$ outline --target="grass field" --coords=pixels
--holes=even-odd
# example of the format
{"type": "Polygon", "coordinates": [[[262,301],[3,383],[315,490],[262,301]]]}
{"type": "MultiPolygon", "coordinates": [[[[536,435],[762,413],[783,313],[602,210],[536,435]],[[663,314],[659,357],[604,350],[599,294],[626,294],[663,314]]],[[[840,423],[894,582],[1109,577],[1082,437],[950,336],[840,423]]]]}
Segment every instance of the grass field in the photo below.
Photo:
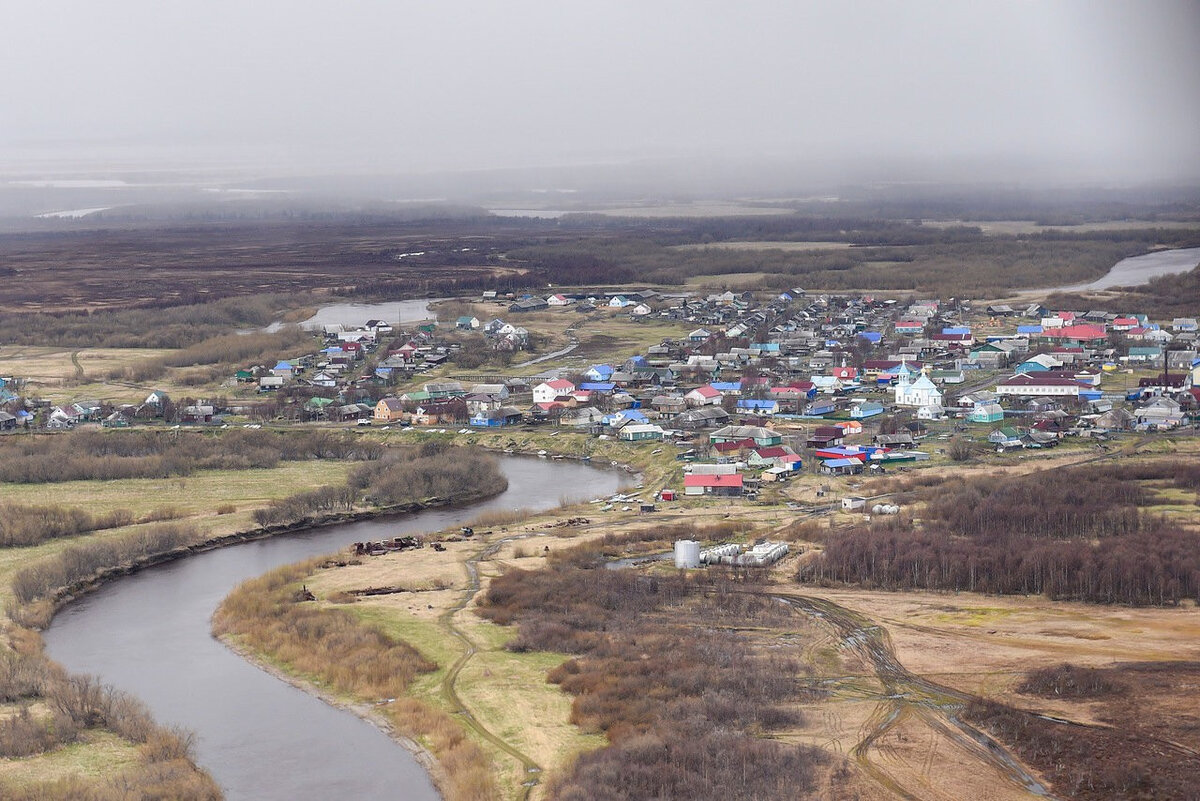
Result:
{"type": "Polygon", "coordinates": [[[848,249],[852,245],[846,242],[812,241],[727,241],[723,242],[701,243],[673,246],[676,250],[702,250],[707,249],[747,251],[777,250],[784,251],[814,251],[848,249]]]}

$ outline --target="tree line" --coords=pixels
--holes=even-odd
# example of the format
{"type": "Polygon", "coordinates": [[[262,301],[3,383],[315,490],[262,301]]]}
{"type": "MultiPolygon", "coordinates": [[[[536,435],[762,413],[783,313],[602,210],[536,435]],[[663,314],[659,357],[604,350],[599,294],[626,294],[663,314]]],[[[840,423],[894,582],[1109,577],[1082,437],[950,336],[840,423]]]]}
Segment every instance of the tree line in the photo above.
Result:
{"type": "Polygon", "coordinates": [[[1170,482],[1195,488],[1199,471],[1192,467],[1164,464],[1132,465],[1107,471],[1102,468],[1078,468],[1014,477],[962,479],[917,491],[926,503],[919,526],[909,516],[826,534],[824,551],[798,569],[798,581],[857,584],[892,589],[929,589],[1007,594],[1041,594],[1052,598],[1140,605],[1171,605],[1187,599],[1200,600],[1200,555],[1196,534],[1140,508],[1154,501],[1136,477],[1170,477],[1170,482]]]}

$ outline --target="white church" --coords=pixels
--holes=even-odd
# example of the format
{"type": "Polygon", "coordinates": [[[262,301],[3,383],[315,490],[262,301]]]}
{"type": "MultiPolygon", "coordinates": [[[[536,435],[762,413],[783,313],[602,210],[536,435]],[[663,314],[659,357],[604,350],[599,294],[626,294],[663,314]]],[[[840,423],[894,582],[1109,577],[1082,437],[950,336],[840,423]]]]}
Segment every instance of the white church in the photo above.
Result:
{"type": "Polygon", "coordinates": [[[924,372],[916,372],[903,363],[897,371],[898,379],[895,388],[895,406],[916,408],[931,407],[938,407],[942,405],[943,394],[924,372]]]}

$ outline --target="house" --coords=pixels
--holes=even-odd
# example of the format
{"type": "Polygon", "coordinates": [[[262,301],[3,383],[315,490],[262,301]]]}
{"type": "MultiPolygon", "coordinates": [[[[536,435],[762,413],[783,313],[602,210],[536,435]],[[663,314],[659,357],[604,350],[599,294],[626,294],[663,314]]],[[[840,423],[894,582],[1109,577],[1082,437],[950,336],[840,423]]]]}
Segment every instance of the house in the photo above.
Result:
{"type": "Polygon", "coordinates": [[[806,443],[806,447],[815,448],[824,448],[842,445],[845,434],[844,430],[837,426],[817,426],[810,433],[806,443]]]}
{"type": "Polygon", "coordinates": [[[465,403],[460,399],[447,399],[433,402],[426,405],[419,405],[412,414],[412,422],[416,425],[434,425],[455,424],[469,420],[465,403]]]}
{"type": "Polygon", "coordinates": [[[459,317],[456,322],[456,328],[463,330],[475,330],[481,327],[481,322],[477,317],[466,315],[459,317]]]}
{"type": "Polygon", "coordinates": [[[439,400],[462,396],[466,393],[461,383],[457,381],[437,381],[424,383],[423,388],[431,400],[439,400]]]}
{"type": "Polygon", "coordinates": [[[608,307],[613,308],[625,308],[634,305],[636,302],[623,295],[618,294],[613,296],[608,302],[608,307]]]}
{"type": "Polygon", "coordinates": [[[286,380],[283,376],[275,375],[265,375],[259,378],[259,392],[265,392],[277,389],[283,386],[286,380]]]}
{"type": "Polygon", "coordinates": [[[536,385],[533,389],[533,400],[535,404],[553,402],[560,397],[572,395],[576,390],[576,386],[570,381],[566,379],[555,379],[536,385]]]}
{"type": "Polygon", "coordinates": [[[935,420],[942,420],[945,416],[945,409],[939,405],[934,406],[923,406],[918,408],[917,413],[917,419],[926,421],[935,420]]]}
{"type": "Polygon", "coordinates": [[[500,427],[518,425],[523,421],[523,413],[514,407],[501,407],[493,410],[480,410],[470,418],[469,424],[474,427],[500,427]]]}
{"type": "Polygon", "coordinates": [[[1012,427],[1001,427],[988,434],[988,442],[996,446],[998,450],[1005,450],[1025,447],[1022,438],[1022,433],[1019,429],[1012,427]]]}
{"type": "Polygon", "coordinates": [[[684,395],[685,400],[689,406],[697,407],[707,405],[719,405],[723,397],[722,393],[710,384],[693,389],[684,395]]]}
{"type": "Polygon", "coordinates": [[[988,403],[977,403],[968,415],[966,419],[971,422],[980,423],[990,423],[1004,420],[1004,410],[1000,405],[994,402],[988,403]]]}
{"type": "Polygon", "coordinates": [[[612,366],[605,364],[597,364],[591,366],[583,373],[583,377],[592,382],[609,382],[615,371],[612,366]]]}
{"type": "Polygon", "coordinates": [[[337,380],[333,375],[326,371],[320,371],[314,375],[309,379],[309,383],[314,386],[326,388],[335,388],[337,385],[337,380]]]}
{"type": "Polygon", "coordinates": [[[849,496],[841,499],[841,508],[845,511],[855,511],[865,509],[866,505],[866,499],[860,496],[849,496]]]}
{"type": "Polygon", "coordinates": [[[1058,369],[1063,367],[1063,362],[1054,356],[1049,354],[1038,354],[1026,360],[1017,366],[1016,373],[1020,374],[1036,372],[1044,372],[1058,369]]]}
{"type": "Polygon", "coordinates": [[[1136,416],[1136,423],[1138,427],[1173,428],[1181,424],[1184,420],[1181,404],[1173,399],[1165,396],[1158,396],[1143,406],[1136,408],[1133,412],[1136,416]]]}
{"type": "Polygon", "coordinates": [[[4,411],[0,411],[0,431],[5,431],[14,430],[17,426],[17,420],[15,416],[4,411]]]}
{"type": "Polygon", "coordinates": [[[1093,422],[1093,425],[1098,428],[1121,431],[1131,429],[1136,422],[1136,417],[1130,412],[1122,408],[1111,409],[1097,416],[1093,422]]]}
{"type": "Polygon", "coordinates": [[[143,404],[150,406],[155,407],[161,412],[162,408],[171,402],[167,393],[159,390],[155,390],[150,393],[145,400],[143,404]]]}
{"type": "Polygon", "coordinates": [[[729,496],[740,496],[743,491],[743,475],[736,473],[721,475],[693,474],[684,476],[684,494],[689,496],[706,495],[729,496]]]}
{"type": "Polygon", "coordinates": [[[212,423],[215,413],[215,408],[210,405],[192,405],[184,407],[181,416],[181,421],[187,423],[212,423]]]}
{"type": "Polygon", "coordinates": [[[729,413],[719,406],[705,406],[680,413],[672,422],[673,426],[687,430],[696,430],[708,428],[717,428],[728,425],[730,418],[729,413]]]}
{"type": "Polygon", "coordinates": [[[563,307],[569,305],[573,301],[562,294],[555,294],[546,298],[547,305],[553,307],[563,307]]]}
{"type": "Polygon", "coordinates": [[[291,379],[295,373],[295,369],[292,364],[286,361],[279,361],[271,370],[272,375],[282,378],[286,380],[291,379]]]}
{"type": "Polygon", "coordinates": [[[729,442],[736,442],[749,439],[753,441],[755,446],[763,447],[782,444],[782,435],[771,429],[759,426],[750,426],[730,425],[713,431],[709,436],[710,442],[714,444],[729,442]]]}
{"type": "Polygon", "coordinates": [[[862,423],[857,420],[850,420],[848,421],[840,421],[835,423],[836,427],[842,429],[844,436],[850,436],[864,433],[862,423]]]}
{"type": "Polygon", "coordinates": [[[747,464],[752,467],[759,468],[781,466],[790,466],[800,461],[800,457],[789,448],[785,446],[773,446],[765,448],[756,448],[752,450],[747,459],[747,464]]]}
{"type": "Polygon", "coordinates": [[[864,469],[864,463],[858,459],[854,458],[835,458],[822,460],[821,472],[828,475],[854,475],[861,474],[864,469]]]}
{"type": "Polygon", "coordinates": [[[853,404],[850,409],[850,414],[851,418],[856,420],[865,419],[884,413],[884,409],[883,405],[875,401],[858,401],[853,404]]]}
{"type": "Polygon", "coordinates": [[[743,412],[758,415],[774,415],[778,410],[778,405],[776,401],[771,399],[758,399],[742,398],[737,401],[736,406],[739,412],[743,412]]]}
{"type": "Polygon", "coordinates": [[[548,308],[548,303],[544,300],[540,298],[526,298],[513,303],[509,308],[509,312],[522,313],[540,311],[548,308]]]}
{"type": "Polygon", "coordinates": [[[618,433],[619,440],[635,442],[653,440],[662,440],[664,434],[663,429],[656,425],[638,424],[630,424],[622,427],[618,433]]]}
{"type": "Polygon", "coordinates": [[[654,410],[665,416],[672,416],[680,414],[688,408],[685,400],[682,396],[668,395],[657,395],[652,398],[650,405],[654,410]]]}
{"type": "Polygon", "coordinates": [[[804,416],[813,417],[820,417],[825,415],[834,413],[838,407],[836,400],[830,398],[814,400],[806,405],[803,411],[804,416]]]}
{"type": "Polygon", "coordinates": [[[688,339],[692,342],[696,343],[705,341],[711,337],[712,333],[706,329],[700,328],[693,331],[688,335],[688,339]]]}
{"type": "Polygon", "coordinates": [[[373,419],[378,422],[389,423],[399,421],[404,418],[404,412],[402,403],[399,398],[390,397],[380,399],[374,408],[373,415],[373,419]]]}

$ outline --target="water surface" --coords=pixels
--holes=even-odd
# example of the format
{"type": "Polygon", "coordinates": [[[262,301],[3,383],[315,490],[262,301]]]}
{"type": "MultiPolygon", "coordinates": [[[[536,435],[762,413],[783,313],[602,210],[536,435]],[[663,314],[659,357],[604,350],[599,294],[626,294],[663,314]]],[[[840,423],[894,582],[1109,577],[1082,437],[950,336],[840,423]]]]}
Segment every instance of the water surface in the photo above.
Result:
{"type": "Polygon", "coordinates": [[[91,673],[147,702],[158,722],[183,726],[197,735],[197,761],[217,779],[230,801],[319,801],[330,799],[432,801],[438,797],[429,778],[414,758],[372,724],[328,705],[245,662],[210,635],[210,617],[220,602],[238,583],[279,566],[340,549],[353,542],[440,529],[461,524],[487,509],[548,509],[559,505],[562,499],[581,500],[615,492],[630,480],[626,474],[563,460],[503,457],[500,463],[509,480],[509,490],[494,498],[465,508],[431,510],[412,515],[343,525],[242,544],[198,555],[123,578],[62,609],[44,636],[49,655],[74,672],[91,673]]]}

